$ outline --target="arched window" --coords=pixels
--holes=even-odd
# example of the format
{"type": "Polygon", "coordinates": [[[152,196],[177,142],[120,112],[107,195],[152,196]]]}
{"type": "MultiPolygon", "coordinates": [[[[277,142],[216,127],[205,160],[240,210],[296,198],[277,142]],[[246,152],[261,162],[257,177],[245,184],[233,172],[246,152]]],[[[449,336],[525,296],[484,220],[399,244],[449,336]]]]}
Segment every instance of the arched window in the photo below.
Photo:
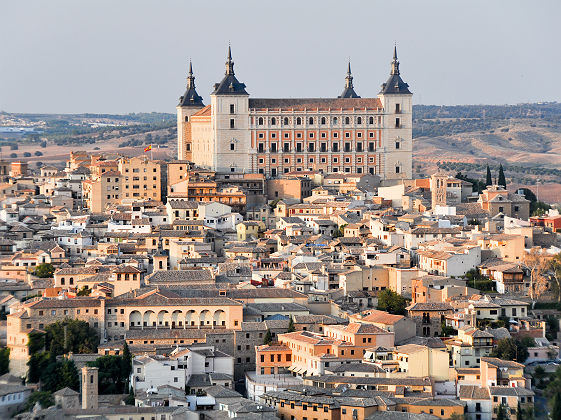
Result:
{"type": "Polygon", "coordinates": [[[312,125],[314,124],[314,120],[313,117],[309,117],[309,124],[312,125]]]}
{"type": "Polygon", "coordinates": [[[321,119],[321,124],[324,125],[326,124],[326,119],[327,118],[323,117],[321,119]]]}
{"type": "Polygon", "coordinates": [[[264,121],[262,117],[259,117],[258,120],[258,125],[263,125],[264,121]]]}
{"type": "Polygon", "coordinates": [[[271,125],[276,125],[276,119],[277,118],[273,117],[271,119],[271,125]]]}
{"type": "Polygon", "coordinates": [[[70,277],[69,282],[70,285],[73,285],[74,284],[74,280],[73,277],[70,277]]]}
{"type": "Polygon", "coordinates": [[[350,118],[349,117],[345,117],[345,124],[350,124],[350,118]]]}
{"type": "Polygon", "coordinates": [[[357,123],[358,125],[362,124],[362,119],[361,117],[357,117],[357,123]]]}
{"type": "Polygon", "coordinates": [[[296,121],[297,126],[298,125],[301,125],[302,123],[302,121],[300,117],[298,117],[296,121]]]}
{"type": "Polygon", "coordinates": [[[374,117],[369,117],[369,124],[374,124],[374,117]]]}
{"type": "Polygon", "coordinates": [[[333,119],[333,123],[335,126],[338,122],[338,119],[339,118],[335,117],[333,119]]]}
{"type": "Polygon", "coordinates": [[[289,119],[290,118],[286,117],[284,119],[284,125],[289,125],[289,119]]]}

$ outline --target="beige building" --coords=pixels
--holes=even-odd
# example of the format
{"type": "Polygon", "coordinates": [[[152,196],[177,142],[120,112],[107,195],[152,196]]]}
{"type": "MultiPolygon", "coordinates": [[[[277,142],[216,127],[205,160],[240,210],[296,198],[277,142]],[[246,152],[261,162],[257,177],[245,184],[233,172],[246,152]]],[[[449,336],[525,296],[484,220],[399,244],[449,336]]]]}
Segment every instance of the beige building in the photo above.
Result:
{"type": "Polygon", "coordinates": [[[136,200],[145,200],[162,201],[162,178],[161,163],[157,161],[152,161],[145,157],[134,157],[132,158],[122,158],[117,161],[100,161],[90,167],[92,174],[90,179],[82,181],[83,197],[87,207],[94,213],[104,212],[108,206],[115,205],[136,200]]]}
{"type": "Polygon", "coordinates": [[[234,63],[229,50],[224,79],[215,85],[211,98],[211,104],[205,107],[194,89],[194,80],[191,71],[188,78],[187,92],[182,98],[178,107],[178,158],[192,161],[198,165],[223,173],[242,172],[261,173],[268,177],[275,177],[289,172],[318,171],[326,173],[339,172],[361,174],[367,173],[379,175],[382,179],[407,179],[412,177],[412,96],[407,84],[401,79],[396,50],[393,58],[390,76],[376,98],[360,98],[354,90],[352,74],[349,67],[344,90],[338,98],[288,99],[251,99],[243,83],[239,82],[234,73],[234,63]]]}

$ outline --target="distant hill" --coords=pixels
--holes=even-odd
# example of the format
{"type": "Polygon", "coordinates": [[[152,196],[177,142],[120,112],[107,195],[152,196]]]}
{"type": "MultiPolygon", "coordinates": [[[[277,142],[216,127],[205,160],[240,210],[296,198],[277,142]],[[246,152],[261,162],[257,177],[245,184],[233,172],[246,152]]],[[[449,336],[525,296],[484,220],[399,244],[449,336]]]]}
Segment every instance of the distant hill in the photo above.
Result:
{"type": "MultiPolygon", "coordinates": [[[[416,176],[427,175],[435,171],[438,166],[452,173],[461,172],[474,178],[483,178],[487,163],[495,171],[501,163],[504,167],[507,180],[512,186],[535,185],[538,179],[540,183],[561,184],[561,103],[545,103],[543,104],[524,104],[508,106],[475,105],[471,106],[434,106],[418,105],[413,107],[414,129],[414,172],[416,176]]],[[[552,196],[550,201],[561,201],[561,197],[552,196]]],[[[552,191],[556,191],[552,184],[552,191]]]]}

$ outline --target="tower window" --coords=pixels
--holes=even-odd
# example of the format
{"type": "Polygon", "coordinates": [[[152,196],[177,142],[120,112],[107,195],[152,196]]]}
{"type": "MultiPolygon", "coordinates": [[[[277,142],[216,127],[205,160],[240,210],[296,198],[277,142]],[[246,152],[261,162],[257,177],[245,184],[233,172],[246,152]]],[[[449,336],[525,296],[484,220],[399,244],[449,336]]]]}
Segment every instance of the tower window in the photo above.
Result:
{"type": "Polygon", "coordinates": [[[263,125],[264,121],[262,117],[259,117],[258,120],[258,125],[263,125]]]}
{"type": "Polygon", "coordinates": [[[271,119],[271,125],[276,125],[276,118],[274,117],[272,118],[271,119]]]}
{"type": "Polygon", "coordinates": [[[189,117],[187,116],[185,116],[185,122],[188,122],[189,121],[189,117]]]}
{"type": "Polygon", "coordinates": [[[234,114],[235,110],[235,108],[234,104],[230,104],[230,114],[234,114]]]}
{"type": "Polygon", "coordinates": [[[395,113],[399,113],[401,112],[400,108],[400,104],[398,103],[396,103],[395,106],[395,113]]]}
{"type": "Polygon", "coordinates": [[[230,119],[230,127],[231,129],[235,128],[235,121],[234,119],[230,119]]]}
{"type": "Polygon", "coordinates": [[[400,128],[401,126],[400,122],[400,118],[396,118],[395,121],[395,126],[396,128],[400,128]]]}
{"type": "Polygon", "coordinates": [[[302,123],[302,121],[300,117],[298,117],[296,121],[297,126],[298,125],[301,125],[302,123]]]}
{"type": "Polygon", "coordinates": [[[400,142],[398,141],[395,142],[395,147],[396,149],[400,149],[400,142]]]}
{"type": "Polygon", "coordinates": [[[335,126],[338,122],[338,119],[339,118],[335,117],[333,119],[333,123],[335,126]]]}
{"type": "Polygon", "coordinates": [[[234,143],[230,143],[230,150],[233,151],[235,150],[235,145],[234,143]]]}
{"type": "Polygon", "coordinates": [[[326,118],[324,117],[321,118],[321,123],[322,125],[326,124],[326,118]]]}
{"type": "Polygon", "coordinates": [[[401,167],[397,166],[395,168],[395,173],[400,173],[400,168],[401,167]]]}
{"type": "Polygon", "coordinates": [[[362,119],[361,117],[357,117],[357,123],[358,125],[362,124],[362,119]]]}
{"type": "Polygon", "coordinates": [[[289,121],[288,117],[285,117],[284,120],[284,125],[289,125],[289,121]]]}
{"type": "Polygon", "coordinates": [[[313,117],[309,117],[309,124],[312,125],[314,124],[314,120],[313,117]]]}
{"type": "Polygon", "coordinates": [[[349,117],[345,117],[345,124],[350,124],[350,118],[349,117]]]}
{"type": "Polygon", "coordinates": [[[369,124],[374,124],[374,117],[369,117],[369,124]]]}

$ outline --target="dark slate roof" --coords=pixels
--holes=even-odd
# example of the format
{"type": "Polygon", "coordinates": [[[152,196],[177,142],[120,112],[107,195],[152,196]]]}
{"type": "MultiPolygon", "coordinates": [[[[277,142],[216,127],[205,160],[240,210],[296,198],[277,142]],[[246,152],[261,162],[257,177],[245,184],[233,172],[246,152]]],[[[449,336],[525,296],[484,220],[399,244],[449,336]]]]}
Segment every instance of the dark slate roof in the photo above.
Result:
{"type": "Polygon", "coordinates": [[[226,72],[224,77],[221,82],[214,85],[214,91],[211,93],[214,95],[249,95],[245,89],[246,85],[243,83],[239,82],[235,76],[234,69],[234,63],[232,60],[230,47],[229,47],[227,60],[226,65],[226,72]]]}
{"type": "Polygon", "coordinates": [[[249,108],[255,109],[264,108],[296,108],[300,109],[309,108],[330,108],[334,109],[345,108],[367,108],[371,109],[376,108],[383,108],[379,98],[366,98],[354,97],[352,98],[249,98],[249,108]]]}
{"type": "Polygon", "coordinates": [[[203,99],[196,91],[194,82],[195,78],[192,71],[192,65],[190,62],[189,69],[189,73],[187,79],[187,87],[184,95],[179,98],[179,102],[178,106],[183,107],[196,107],[200,108],[204,107],[203,99]]]}
{"type": "Polygon", "coordinates": [[[410,86],[404,82],[400,76],[399,66],[399,62],[397,60],[397,55],[396,48],[394,48],[394,54],[392,64],[392,70],[389,79],[383,84],[381,89],[380,94],[411,94],[408,88],[410,86]]]}
{"type": "Polygon", "coordinates": [[[340,98],[360,98],[360,96],[358,96],[354,90],[353,83],[353,77],[351,71],[351,66],[349,61],[348,66],[348,71],[347,73],[345,87],[342,93],[339,97],[340,98]]]}

